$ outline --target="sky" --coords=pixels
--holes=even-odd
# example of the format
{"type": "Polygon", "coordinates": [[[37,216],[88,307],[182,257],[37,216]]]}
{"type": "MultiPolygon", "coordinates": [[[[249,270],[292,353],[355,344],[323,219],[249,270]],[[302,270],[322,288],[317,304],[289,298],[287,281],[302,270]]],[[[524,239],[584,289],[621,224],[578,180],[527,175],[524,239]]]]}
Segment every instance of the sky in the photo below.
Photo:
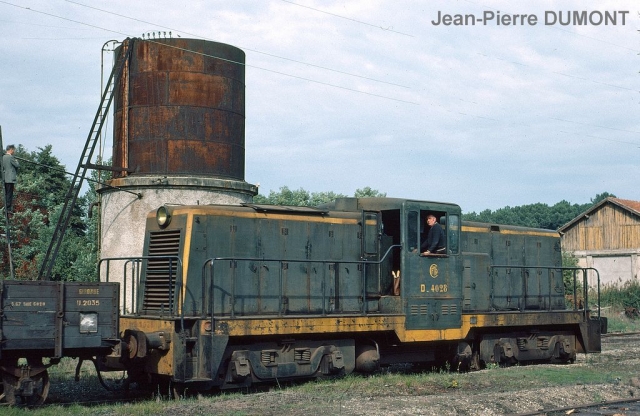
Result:
{"type": "MultiPolygon", "coordinates": [[[[108,41],[162,32],[164,36],[205,39],[235,45],[246,52],[246,181],[259,186],[261,195],[284,186],[316,192],[332,191],[352,195],[357,188],[370,187],[393,197],[458,203],[466,213],[536,203],[586,203],[604,191],[625,199],[640,200],[637,169],[640,153],[640,3],[636,1],[527,1],[291,0],[176,1],[0,0],[0,123],[4,143],[22,144],[30,152],[51,143],[54,153],[69,170],[75,170],[101,98],[101,72],[110,69],[112,54],[101,50],[108,41]],[[566,18],[584,12],[588,24],[566,18]],[[615,23],[599,22],[606,13],[617,18],[615,23]]],[[[105,144],[105,157],[110,155],[111,140],[105,144]]]]}

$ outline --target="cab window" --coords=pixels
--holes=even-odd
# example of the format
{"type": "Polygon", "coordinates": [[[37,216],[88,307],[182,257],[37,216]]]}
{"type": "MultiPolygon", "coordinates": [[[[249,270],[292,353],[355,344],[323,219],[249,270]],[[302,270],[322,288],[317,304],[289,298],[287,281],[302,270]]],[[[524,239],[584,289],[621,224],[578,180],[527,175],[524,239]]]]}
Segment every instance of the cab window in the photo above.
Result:
{"type": "Polygon", "coordinates": [[[459,253],[459,243],[460,219],[458,215],[449,215],[448,218],[447,230],[448,252],[454,254],[459,253]]]}
{"type": "Polygon", "coordinates": [[[419,216],[417,211],[409,211],[407,219],[407,228],[408,247],[409,251],[412,251],[418,249],[419,243],[419,235],[418,220],[419,216]]]}
{"type": "Polygon", "coordinates": [[[431,227],[429,224],[429,217],[434,217],[434,223],[440,224],[439,226],[443,231],[441,239],[437,243],[435,248],[432,254],[440,254],[445,255],[448,253],[447,246],[447,217],[446,212],[431,210],[420,210],[420,228],[419,251],[423,252],[428,249],[426,248],[429,231],[431,227]]]}

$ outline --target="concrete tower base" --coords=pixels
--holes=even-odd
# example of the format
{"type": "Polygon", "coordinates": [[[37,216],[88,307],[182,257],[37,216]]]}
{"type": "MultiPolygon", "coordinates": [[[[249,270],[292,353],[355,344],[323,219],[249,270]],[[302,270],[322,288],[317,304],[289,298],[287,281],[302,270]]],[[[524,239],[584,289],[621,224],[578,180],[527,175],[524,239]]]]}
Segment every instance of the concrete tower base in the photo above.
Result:
{"type": "MultiPolygon", "coordinates": [[[[113,187],[103,187],[97,190],[101,195],[101,258],[137,257],[142,255],[145,233],[145,224],[148,213],[155,210],[162,205],[194,205],[221,204],[236,205],[246,202],[251,202],[254,195],[258,193],[257,187],[244,181],[197,177],[146,176],[130,177],[114,179],[108,183],[113,187]],[[140,198],[135,194],[141,194],[140,198]]],[[[121,308],[127,312],[131,312],[132,282],[130,272],[125,283],[123,273],[124,261],[111,262],[108,275],[104,263],[99,273],[102,281],[120,282],[121,288],[121,308]]]]}

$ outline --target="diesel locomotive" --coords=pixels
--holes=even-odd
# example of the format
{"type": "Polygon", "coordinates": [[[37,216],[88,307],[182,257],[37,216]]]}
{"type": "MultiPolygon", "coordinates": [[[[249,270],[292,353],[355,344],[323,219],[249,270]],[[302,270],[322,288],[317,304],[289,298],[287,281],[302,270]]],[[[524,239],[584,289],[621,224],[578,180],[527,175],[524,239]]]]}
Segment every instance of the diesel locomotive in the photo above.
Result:
{"type": "Polygon", "coordinates": [[[169,381],[174,387],[194,390],[237,388],[260,382],[339,376],[355,371],[367,373],[394,363],[410,363],[420,366],[447,365],[460,370],[477,369],[489,363],[506,364],[543,362],[572,362],[578,353],[600,352],[603,321],[596,310],[590,310],[587,289],[587,270],[562,269],[559,234],[548,230],[462,221],[459,205],[392,198],[343,198],[316,208],[250,204],[236,205],[162,206],[147,216],[144,250],[142,257],[102,259],[101,268],[131,270],[135,284],[129,285],[122,303],[127,310],[120,317],[121,343],[114,353],[102,359],[103,370],[127,369],[130,382],[169,381]],[[432,213],[444,229],[446,250],[441,254],[423,255],[418,251],[425,232],[425,218],[432,213]],[[573,280],[575,303],[567,308],[563,278],[567,272],[573,280]]]}

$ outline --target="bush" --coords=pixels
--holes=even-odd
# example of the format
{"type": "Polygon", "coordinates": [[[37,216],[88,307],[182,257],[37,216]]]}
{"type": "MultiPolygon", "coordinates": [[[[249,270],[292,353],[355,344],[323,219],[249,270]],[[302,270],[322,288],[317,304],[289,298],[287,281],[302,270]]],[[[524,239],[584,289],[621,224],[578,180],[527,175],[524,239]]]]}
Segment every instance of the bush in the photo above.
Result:
{"type": "MultiPolygon", "coordinates": [[[[621,285],[615,284],[607,284],[602,287],[600,296],[601,306],[609,306],[614,309],[623,310],[626,308],[633,308],[640,309],[640,283],[636,280],[629,280],[621,285]]],[[[596,297],[592,297],[593,300],[596,297]]]]}
{"type": "MultiPolygon", "coordinates": [[[[572,295],[574,292],[574,273],[569,270],[563,270],[563,281],[565,289],[565,294],[572,295]]],[[[562,267],[578,267],[578,260],[573,253],[562,251],[562,267]]],[[[579,279],[578,281],[578,287],[582,286],[579,279]]]]}

